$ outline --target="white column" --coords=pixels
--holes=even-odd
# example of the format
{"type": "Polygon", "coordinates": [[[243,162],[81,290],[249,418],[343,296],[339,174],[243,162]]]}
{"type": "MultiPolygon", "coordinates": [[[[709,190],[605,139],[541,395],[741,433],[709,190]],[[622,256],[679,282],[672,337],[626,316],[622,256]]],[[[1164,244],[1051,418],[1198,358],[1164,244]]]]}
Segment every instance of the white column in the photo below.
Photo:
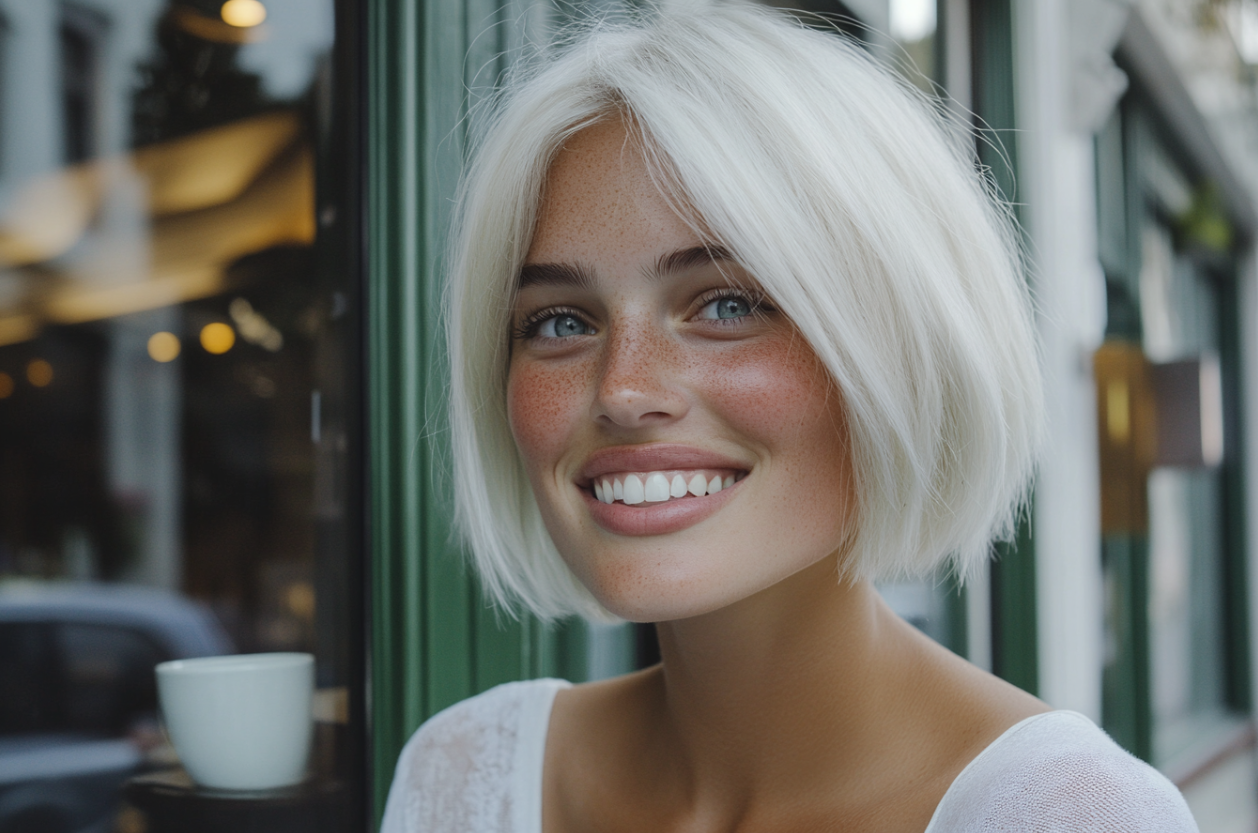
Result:
{"type": "Polygon", "coordinates": [[[110,491],[139,530],[137,549],[123,576],[125,580],[179,591],[182,578],[182,459],[181,448],[182,384],[180,360],[159,364],[148,355],[147,340],[156,331],[182,332],[179,308],[169,307],[111,319],[109,323],[110,351],[105,370],[107,463],[110,491]]]}
{"type": "MultiPolygon", "coordinates": [[[[1096,231],[1094,152],[1092,126],[1098,108],[1080,114],[1075,90],[1079,75],[1078,15],[1088,13],[1083,4],[1056,0],[1017,0],[1015,7],[1015,45],[1020,167],[1019,200],[1025,204],[1046,380],[1048,444],[1038,478],[1033,523],[1036,556],[1040,695],[1052,705],[1100,719],[1104,621],[1100,556],[1100,500],[1094,388],[1089,356],[1103,338],[1105,309],[1104,275],[1099,264],[1096,231]]],[[[1105,51],[1097,65],[1105,67],[1105,51]]]]}

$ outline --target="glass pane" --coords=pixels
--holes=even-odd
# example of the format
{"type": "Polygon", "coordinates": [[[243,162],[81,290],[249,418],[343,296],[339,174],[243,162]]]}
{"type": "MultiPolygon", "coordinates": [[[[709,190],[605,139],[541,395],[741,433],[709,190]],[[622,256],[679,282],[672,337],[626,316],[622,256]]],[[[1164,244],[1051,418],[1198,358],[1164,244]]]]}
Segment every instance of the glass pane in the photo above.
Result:
{"type": "Polygon", "coordinates": [[[170,766],[172,751],[158,732],[154,665],[166,659],[241,652],[299,651],[315,653],[321,738],[315,776],[362,778],[349,750],[348,702],[360,703],[361,617],[352,480],[357,393],[355,293],[343,229],[350,212],[339,191],[347,161],[332,166],[332,148],[352,134],[347,118],[332,118],[340,83],[332,57],[336,34],[334,0],[25,0],[4,5],[0,49],[8,73],[0,77],[0,772],[17,771],[16,761],[52,760],[29,777],[0,778],[0,829],[32,777],[55,782],[64,806],[77,806],[67,829],[114,829],[123,780],[170,766]],[[94,768],[72,753],[107,741],[122,751],[94,768]]]}
{"type": "MultiPolygon", "coordinates": [[[[1223,600],[1222,476],[1219,470],[1160,468],[1150,474],[1148,486],[1150,530],[1149,567],[1149,609],[1155,757],[1163,762],[1189,746],[1203,734],[1203,728],[1224,710],[1225,643],[1222,618],[1223,600]]],[[[1140,290],[1145,352],[1153,362],[1163,362],[1218,352],[1218,290],[1191,260],[1175,252],[1170,230],[1150,220],[1143,232],[1140,290]]]]}

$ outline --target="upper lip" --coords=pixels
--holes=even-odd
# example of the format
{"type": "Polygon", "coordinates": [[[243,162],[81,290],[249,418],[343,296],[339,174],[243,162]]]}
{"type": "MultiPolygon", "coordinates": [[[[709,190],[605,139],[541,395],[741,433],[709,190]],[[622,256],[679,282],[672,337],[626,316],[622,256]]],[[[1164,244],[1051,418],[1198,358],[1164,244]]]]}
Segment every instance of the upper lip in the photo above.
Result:
{"type": "Polygon", "coordinates": [[[594,452],[586,461],[579,473],[581,483],[588,483],[595,478],[605,474],[621,472],[642,472],[699,469],[732,469],[744,471],[750,468],[745,463],[713,451],[693,446],[677,444],[654,443],[641,445],[607,447],[594,452]]]}

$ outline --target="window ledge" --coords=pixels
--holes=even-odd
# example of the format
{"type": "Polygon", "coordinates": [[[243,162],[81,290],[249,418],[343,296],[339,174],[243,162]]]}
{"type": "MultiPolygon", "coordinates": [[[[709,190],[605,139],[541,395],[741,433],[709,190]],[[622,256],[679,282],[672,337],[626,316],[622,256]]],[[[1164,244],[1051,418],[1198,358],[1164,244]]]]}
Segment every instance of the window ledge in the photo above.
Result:
{"type": "Polygon", "coordinates": [[[1217,768],[1236,755],[1254,748],[1258,739],[1254,723],[1248,716],[1216,714],[1195,719],[1194,734],[1196,739],[1159,762],[1159,769],[1182,791],[1217,768]]]}

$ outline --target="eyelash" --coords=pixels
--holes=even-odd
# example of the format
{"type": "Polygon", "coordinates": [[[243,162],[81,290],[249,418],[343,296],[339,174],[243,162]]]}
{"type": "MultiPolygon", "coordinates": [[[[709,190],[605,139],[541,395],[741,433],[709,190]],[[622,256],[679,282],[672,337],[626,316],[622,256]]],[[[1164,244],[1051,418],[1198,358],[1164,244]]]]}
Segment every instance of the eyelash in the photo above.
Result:
{"type": "Polygon", "coordinates": [[[721,326],[736,326],[746,318],[752,318],[777,311],[765,302],[765,294],[761,291],[731,287],[723,287],[704,293],[697,301],[698,312],[715,301],[733,298],[747,301],[750,311],[748,315],[740,318],[720,319],[707,319],[708,322],[721,326]]]}
{"type": "MultiPolygon", "coordinates": [[[[774,308],[767,304],[763,292],[733,287],[724,287],[706,292],[696,301],[698,311],[716,301],[732,298],[747,300],[750,310],[749,317],[775,312],[774,308]]],[[[536,337],[541,325],[552,318],[566,315],[585,320],[585,316],[581,311],[571,307],[549,307],[530,314],[512,333],[512,339],[523,341],[536,337]]],[[[719,319],[706,319],[717,326],[737,326],[744,318],[719,319]]]]}
{"type": "Polygon", "coordinates": [[[525,341],[535,337],[542,324],[555,317],[567,315],[585,321],[585,314],[575,308],[567,307],[549,307],[530,314],[513,332],[512,337],[516,340],[525,341]]]}

